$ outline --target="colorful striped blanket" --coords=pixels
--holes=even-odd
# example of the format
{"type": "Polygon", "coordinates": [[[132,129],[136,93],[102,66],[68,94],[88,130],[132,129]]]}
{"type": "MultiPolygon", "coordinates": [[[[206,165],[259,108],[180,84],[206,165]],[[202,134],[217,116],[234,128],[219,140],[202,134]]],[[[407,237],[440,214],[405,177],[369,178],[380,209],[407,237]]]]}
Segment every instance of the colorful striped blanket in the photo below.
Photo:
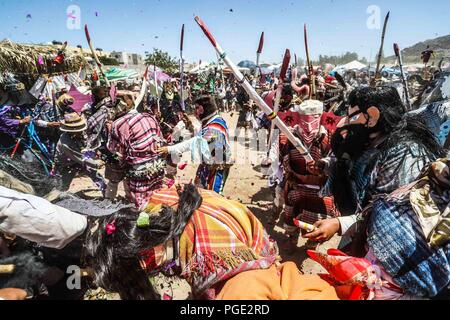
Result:
{"type": "MultiPolygon", "coordinates": [[[[270,268],[278,257],[278,250],[275,243],[270,240],[261,223],[245,206],[237,202],[229,200],[212,191],[200,190],[203,201],[201,207],[194,213],[179,240],[179,257],[182,270],[181,276],[189,282],[196,298],[214,299],[216,295],[215,285],[234,276],[239,273],[244,271],[270,268]]],[[[163,205],[176,206],[179,198],[175,188],[154,191],[145,211],[156,211],[163,205]]]]}

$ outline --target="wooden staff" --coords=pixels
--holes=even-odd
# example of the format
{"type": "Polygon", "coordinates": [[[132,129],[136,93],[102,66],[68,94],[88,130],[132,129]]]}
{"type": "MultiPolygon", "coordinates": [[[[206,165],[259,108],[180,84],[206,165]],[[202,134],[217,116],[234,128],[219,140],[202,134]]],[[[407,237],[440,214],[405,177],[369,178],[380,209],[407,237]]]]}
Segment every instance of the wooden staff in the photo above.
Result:
{"type": "Polygon", "coordinates": [[[85,26],[85,32],[86,38],[93,56],[94,60],[96,63],[100,71],[100,72],[104,78],[107,86],[109,87],[110,85],[110,83],[102,69],[102,65],[94,49],[88,28],[87,23],[85,26]]]}
{"type": "MultiPolygon", "coordinates": [[[[258,47],[257,51],[256,60],[257,69],[256,70],[256,79],[258,79],[258,77],[260,74],[260,56],[262,52],[264,44],[264,32],[262,32],[260,38],[258,47]]],[[[256,81],[255,82],[256,84],[256,81]]]]}
{"type": "Polygon", "coordinates": [[[183,23],[181,31],[180,46],[180,92],[181,105],[182,111],[185,111],[185,105],[183,95],[183,91],[184,87],[183,83],[184,75],[184,60],[183,56],[184,40],[184,25],[183,23]]]}
{"type": "Polygon", "coordinates": [[[241,85],[250,97],[267,116],[271,121],[275,122],[275,125],[285,134],[287,138],[307,161],[308,162],[314,161],[309,152],[309,151],[297,137],[296,138],[283,121],[272,110],[257,93],[255,90],[239,70],[237,66],[233,63],[217,42],[202,20],[197,16],[195,20],[204,33],[226,64],[232,71],[239,84],[241,85]]]}
{"type": "Polygon", "coordinates": [[[156,96],[157,108],[157,112],[160,113],[160,105],[159,98],[158,85],[156,69],[156,65],[154,65],[154,81],[156,96]]]}
{"type": "Polygon", "coordinates": [[[411,109],[411,105],[409,95],[409,91],[406,78],[404,74],[403,68],[403,64],[401,52],[398,44],[396,43],[394,43],[394,50],[395,54],[397,57],[399,64],[401,75],[402,81],[404,88],[405,92],[405,96],[407,107],[410,112],[411,109]]]}
{"type": "MultiPolygon", "coordinates": [[[[284,86],[284,83],[289,65],[291,57],[290,52],[288,49],[286,49],[280,74],[280,82],[277,88],[276,97],[275,95],[274,112],[276,114],[278,114],[280,103],[281,98],[284,86]]],[[[269,148],[268,152],[270,152],[270,148],[272,144],[273,136],[274,134],[275,124],[273,121],[271,124],[271,129],[269,137],[269,148]]]]}
{"type": "Polygon", "coordinates": [[[384,23],[381,40],[381,44],[379,52],[377,58],[377,65],[375,75],[375,77],[371,85],[374,86],[376,86],[377,80],[378,82],[381,78],[381,72],[380,68],[381,64],[381,60],[383,53],[385,37],[386,34],[388,21],[390,16],[390,12],[388,12],[385,18],[384,23]]]}
{"type": "Polygon", "coordinates": [[[309,95],[309,99],[315,99],[316,95],[315,77],[312,63],[310,59],[309,49],[308,40],[307,26],[305,23],[304,28],[304,39],[306,55],[308,71],[309,76],[310,90],[309,95]]]}

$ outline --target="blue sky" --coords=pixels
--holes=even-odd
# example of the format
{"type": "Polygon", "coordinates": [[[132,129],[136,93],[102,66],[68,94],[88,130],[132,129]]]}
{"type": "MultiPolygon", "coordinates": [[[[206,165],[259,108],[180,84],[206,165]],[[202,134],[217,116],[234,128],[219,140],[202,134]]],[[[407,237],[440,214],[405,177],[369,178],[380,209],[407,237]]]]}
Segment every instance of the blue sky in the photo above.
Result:
{"type": "Polygon", "coordinates": [[[266,62],[279,62],[286,47],[304,59],[303,24],[308,23],[311,56],[338,54],[348,51],[355,51],[362,56],[374,58],[379,46],[381,30],[367,28],[368,13],[367,8],[373,4],[381,9],[382,21],[387,11],[392,11],[386,39],[386,55],[393,54],[392,43],[397,41],[402,48],[427,39],[450,34],[450,0],[420,0],[237,0],[218,1],[208,0],[89,0],[0,0],[0,39],[7,38],[17,42],[37,43],[55,40],[68,41],[70,45],[87,47],[83,29],[70,31],[66,26],[67,17],[66,10],[69,5],[78,5],[81,10],[81,25],[88,23],[95,46],[109,51],[116,50],[143,53],[156,47],[178,56],[181,24],[186,24],[184,57],[188,61],[215,60],[215,52],[193,19],[198,14],[206,23],[218,41],[236,63],[243,59],[254,60],[260,33],[265,31],[265,46],[261,61],[266,62]]]}

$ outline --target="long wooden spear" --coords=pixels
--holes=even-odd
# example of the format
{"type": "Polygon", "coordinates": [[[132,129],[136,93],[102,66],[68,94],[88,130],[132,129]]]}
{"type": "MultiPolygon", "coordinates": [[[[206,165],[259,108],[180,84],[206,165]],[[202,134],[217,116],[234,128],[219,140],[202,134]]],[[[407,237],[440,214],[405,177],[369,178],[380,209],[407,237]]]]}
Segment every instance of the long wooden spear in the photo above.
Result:
{"type": "Polygon", "coordinates": [[[159,93],[158,82],[157,77],[156,66],[154,63],[154,82],[156,95],[157,109],[158,115],[160,112],[160,108],[159,93]]]}
{"type": "Polygon", "coordinates": [[[183,94],[184,87],[183,83],[184,79],[184,60],[183,56],[184,40],[184,25],[183,23],[181,31],[180,46],[180,92],[181,90],[180,95],[181,105],[182,111],[185,111],[185,106],[183,94]]]}
{"type": "Polygon", "coordinates": [[[403,62],[401,52],[398,44],[396,43],[394,43],[394,50],[395,54],[397,57],[400,69],[402,81],[404,87],[405,93],[405,98],[408,110],[411,110],[411,107],[409,95],[409,91],[406,78],[405,77],[403,69],[403,62]]]}
{"type": "Polygon", "coordinates": [[[309,99],[315,99],[316,95],[315,78],[314,71],[312,63],[310,59],[309,49],[308,40],[307,26],[305,23],[304,28],[304,39],[306,55],[308,71],[309,76],[310,90],[309,95],[309,99]]]}
{"type": "Polygon", "coordinates": [[[102,69],[102,65],[94,49],[88,28],[87,23],[85,26],[85,32],[86,38],[93,56],[94,60],[96,63],[100,71],[100,72],[105,80],[107,86],[110,86],[110,83],[102,69]]]}
{"type": "Polygon", "coordinates": [[[242,74],[237,67],[230,59],[217,42],[206,26],[204,22],[197,16],[195,20],[225,63],[232,71],[239,84],[240,84],[251,98],[277,127],[285,134],[288,139],[303,156],[305,156],[307,162],[311,162],[314,161],[307,149],[298,138],[296,138],[290,130],[271,108],[268,106],[242,74]]]}
{"type": "MultiPolygon", "coordinates": [[[[284,86],[284,82],[286,78],[287,70],[288,70],[291,57],[289,49],[286,49],[280,73],[280,82],[277,88],[276,97],[275,95],[274,112],[276,114],[278,114],[280,103],[281,98],[284,86]]],[[[273,121],[271,124],[271,129],[269,137],[269,152],[270,150],[270,146],[272,145],[272,141],[274,133],[275,124],[273,121]]]]}
{"type": "MultiPolygon", "coordinates": [[[[260,56],[263,50],[264,42],[264,32],[262,32],[260,38],[258,48],[256,54],[256,64],[257,68],[256,73],[256,77],[258,80],[258,76],[260,75],[260,56]]],[[[257,82],[256,80],[255,83],[257,82]]]]}
{"type": "Polygon", "coordinates": [[[384,23],[381,39],[381,44],[379,52],[377,58],[377,64],[374,81],[372,82],[372,86],[375,86],[378,80],[379,81],[381,78],[381,71],[380,69],[384,46],[385,37],[387,29],[387,25],[389,20],[390,14],[390,12],[388,12],[385,18],[384,23]]]}

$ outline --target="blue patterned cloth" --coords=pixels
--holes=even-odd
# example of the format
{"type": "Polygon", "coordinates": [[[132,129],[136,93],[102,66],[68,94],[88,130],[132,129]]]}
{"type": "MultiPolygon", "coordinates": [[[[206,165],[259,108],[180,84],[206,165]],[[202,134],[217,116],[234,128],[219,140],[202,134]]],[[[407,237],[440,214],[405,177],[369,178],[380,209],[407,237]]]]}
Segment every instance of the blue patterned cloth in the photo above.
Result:
{"type": "Polygon", "coordinates": [[[444,144],[450,128],[450,123],[447,122],[450,120],[450,102],[446,101],[441,101],[434,103],[430,104],[408,113],[408,116],[417,117],[421,122],[425,123],[429,130],[432,131],[435,136],[438,137],[442,145],[444,144]]]}
{"type": "Polygon", "coordinates": [[[393,278],[396,283],[408,294],[423,297],[434,297],[450,283],[450,243],[444,247],[435,249],[428,245],[416,215],[408,201],[402,203],[394,200],[380,199],[374,202],[368,229],[368,244],[378,260],[384,268],[393,278]]]}
{"type": "MultiPolygon", "coordinates": [[[[200,143],[200,149],[203,155],[211,155],[210,159],[209,164],[221,164],[228,163],[231,159],[231,148],[229,138],[229,130],[227,124],[223,118],[219,116],[216,116],[204,126],[198,135],[202,138],[198,139],[196,143],[200,143]],[[207,148],[210,151],[206,151],[207,148]]],[[[197,159],[193,159],[194,161],[197,159]]]]}
{"type": "MultiPolygon", "coordinates": [[[[397,146],[392,148],[383,154],[377,149],[371,149],[365,152],[355,161],[350,164],[350,174],[352,194],[357,203],[358,211],[362,210],[374,196],[382,194],[388,194],[400,187],[415,181],[420,174],[422,169],[430,162],[437,159],[433,156],[428,154],[424,148],[420,147],[418,143],[414,142],[402,142],[397,146]]],[[[333,180],[333,175],[331,175],[321,193],[322,197],[331,195],[331,187],[333,180]]]]}

